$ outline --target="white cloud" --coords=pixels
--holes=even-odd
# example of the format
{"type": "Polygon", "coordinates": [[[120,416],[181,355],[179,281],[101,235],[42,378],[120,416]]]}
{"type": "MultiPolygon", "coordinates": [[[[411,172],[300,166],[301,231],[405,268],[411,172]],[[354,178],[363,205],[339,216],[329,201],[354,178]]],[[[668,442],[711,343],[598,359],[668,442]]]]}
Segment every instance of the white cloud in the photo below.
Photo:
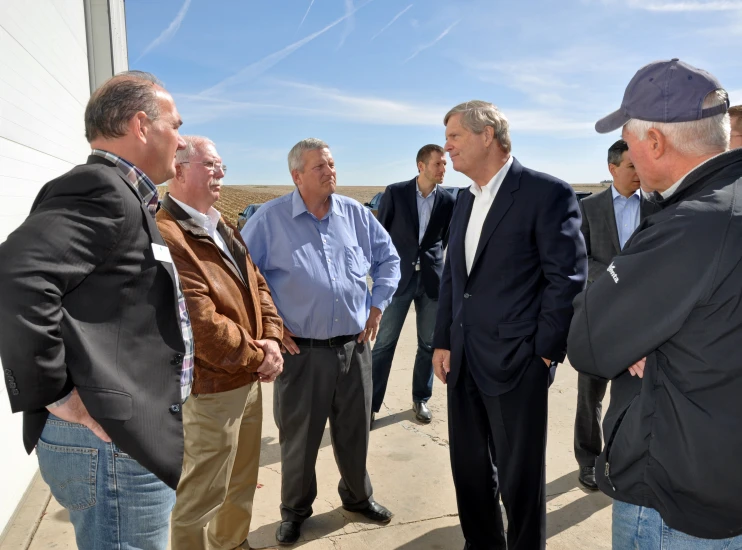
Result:
{"type": "Polygon", "coordinates": [[[188,11],[191,1],[192,0],[185,0],[185,1],[175,18],[165,30],[154,40],[148,45],[140,55],[135,62],[137,62],[149,52],[161,44],[173,38],[179,29],[188,11]]]}
{"type": "Polygon", "coordinates": [[[742,0],[689,0],[685,1],[669,0],[602,0],[602,4],[615,4],[626,5],[631,8],[657,12],[687,12],[710,11],[725,11],[742,10],[742,0]]]}
{"type": "Polygon", "coordinates": [[[405,13],[413,7],[412,3],[405,8],[401,11],[396,14],[386,25],[370,39],[373,40],[383,33],[386,30],[395,22],[405,13]]]}
{"type": "Polygon", "coordinates": [[[213,95],[223,91],[228,87],[246,83],[251,81],[302,47],[354,15],[359,10],[374,0],[369,0],[350,11],[346,11],[344,15],[326,26],[322,29],[303,38],[245,67],[238,72],[205,90],[200,93],[205,96],[213,95]]]}
{"type": "MultiPolygon", "coordinates": [[[[424,104],[417,101],[408,101],[360,94],[323,86],[292,81],[265,79],[261,82],[268,87],[260,91],[260,96],[271,97],[270,101],[255,100],[249,92],[239,97],[222,97],[198,95],[176,95],[177,102],[186,124],[196,124],[248,114],[252,116],[281,116],[318,117],[361,124],[391,126],[419,126],[439,128],[443,136],[443,116],[454,105],[442,104],[424,104]]],[[[537,109],[513,109],[500,105],[510,122],[514,132],[563,136],[576,136],[593,135],[593,121],[585,117],[572,118],[555,114],[553,110],[537,109]]]]}
{"type": "Polygon", "coordinates": [[[460,20],[452,24],[447,28],[431,42],[423,45],[417,48],[403,63],[406,63],[417,56],[423,51],[430,48],[436,44],[448,34],[460,21],[460,20]]]}
{"type": "Polygon", "coordinates": [[[345,41],[355,27],[355,19],[354,15],[356,10],[354,6],[353,0],[344,0],[345,9],[346,21],[338,48],[339,49],[344,45],[345,41]]]}
{"type": "Polygon", "coordinates": [[[742,10],[742,2],[735,0],[703,1],[659,2],[647,2],[643,0],[634,0],[628,3],[632,7],[650,11],[665,12],[713,11],[717,11],[742,10]]]}
{"type": "Polygon", "coordinates": [[[298,28],[300,29],[309,13],[312,7],[315,0],[311,0],[309,5],[302,19],[298,28]]]}

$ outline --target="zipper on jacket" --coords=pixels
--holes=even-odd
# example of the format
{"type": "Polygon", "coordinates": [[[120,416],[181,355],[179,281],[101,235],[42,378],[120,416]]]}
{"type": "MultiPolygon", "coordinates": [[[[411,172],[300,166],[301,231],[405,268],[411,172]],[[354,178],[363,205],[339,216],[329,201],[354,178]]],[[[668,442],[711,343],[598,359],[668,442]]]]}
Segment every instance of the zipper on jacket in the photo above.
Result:
{"type": "Polygon", "coordinates": [[[618,491],[617,490],[613,484],[613,483],[610,477],[610,464],[606,461],[605,468],[605,477],[614,492],[618,491]]]}
{"type": "Polygon", "coordinates": [[[634,403],[639,396],[635,395],[631,400],[629,404],[623,412],[621,413],[614,426],[610,437],[607,442],[605,452],[605,465],[604,474],[606,479],[614,492],[618,492],[610,477],[610,455],[615,438],[629,409],[634,403]]]}

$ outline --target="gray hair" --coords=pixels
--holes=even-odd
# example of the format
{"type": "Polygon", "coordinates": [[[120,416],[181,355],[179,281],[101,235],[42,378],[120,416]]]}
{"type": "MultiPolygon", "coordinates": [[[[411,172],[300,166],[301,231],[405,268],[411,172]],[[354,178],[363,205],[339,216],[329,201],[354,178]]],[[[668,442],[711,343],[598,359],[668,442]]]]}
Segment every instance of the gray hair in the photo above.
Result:
{"type": "Polygon", "coordinates": [[[322,140],[315,138],[307,138],[294,145],[288,154],[288,164],[291,174],[294,170],[303,171],[304,167],[304,163],[303,156],[304,152],[320,149],[329,148],[329,146],[322,140]]]}
{"type": "Polygon", "coordinates": [[[479,100],[472,100],[460,104],[450,110],[444,117],[444,125],[446,125],[451,117],[457,114],[461,114],[461,124],[468,130],[476,134],[480,134],[484,132],[485,128],[489,126],[494,129],[494,136],[504,151],[508,153],[511,151],[511,141],[509,133],[509,124],[507,118],[496,106],[491,103],[479,100]]]}
{"type": "MultiPolygon", "coordinates": [[[[731,127],[729,113],[723,113],[715,116],[693,121],[670,123],[655,122],[633,119],[626,123],[625,128],[640,140],[646,139],[649,130],[654,128],[661,132],[679,153],[690,156],[701,156],[726,151],[729,147],[731,127]]],[[[708,94],[704,100],[702,107],[704,109],[727,103],[728,96],[726,90],[720,89],[708,94]]]]}
{"type": "Polygon", "coordinates": [[[216,147],[213,141],[205,137],[199,136],[185,135],[181,138],[186,142],[186,149],[176,151],[176,163],[181,164],[189,160],[195,154],[197,149],[201,148],[207,145],[211,145],[216,147]]]}
{"type": "Polygon", "coordinates": [[[109,139],[122,137],[126,134],[127,124],[136,113],[142,111],[152,120],[156,120],[160,114],[155,87],[163,87],[162,83],[153,74],[140,71],[126,71],[114,76],[102,84],[90,97],[85,112],[85,135],[89,143],[100,137],[109,139]]]}

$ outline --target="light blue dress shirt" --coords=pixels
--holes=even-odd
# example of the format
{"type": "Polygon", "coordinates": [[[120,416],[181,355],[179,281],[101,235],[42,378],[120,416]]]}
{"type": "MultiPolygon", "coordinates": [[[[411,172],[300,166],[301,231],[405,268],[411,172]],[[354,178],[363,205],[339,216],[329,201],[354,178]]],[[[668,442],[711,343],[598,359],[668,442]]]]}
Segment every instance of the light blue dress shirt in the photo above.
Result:
{"type": "Polygon", "coordinates": [[[360,333],[365,327],[371,305],[384,310],[391,300],[400,279],[399,258],[389,235],[369,210],[356,201],[336,194],[331,195],[331,210],[320,220],[308,212],[300,193],[296,190],[290,194],[267,202],[249,219],[242,231],[250,255],[269,285],[274,301],[287,329],[299,337],[321,339],[360,333]],[[368,290],[367,277],[369,271],[373,282],[372,294],[368,290]]]}
{"type": "Polygon", "coordinates": [[[622,250],[628,239],[639,225],[640,215],[641,191],[637,190],[634,194],[627,198],[623,196],[612,186],[611,188],[613,199],[614,210],[619,239],[620,246],[622,250]]]}
{"type": "Polygon", "coordinates": [[[419,224],[419,245],[422,241],[430,220],[431,215],[435,199],[435,195],[437,191],[437,184],[427,197],[423,197],[422,193],[420,190],[419,185],[416,181],[416,196],[419,224]]]}

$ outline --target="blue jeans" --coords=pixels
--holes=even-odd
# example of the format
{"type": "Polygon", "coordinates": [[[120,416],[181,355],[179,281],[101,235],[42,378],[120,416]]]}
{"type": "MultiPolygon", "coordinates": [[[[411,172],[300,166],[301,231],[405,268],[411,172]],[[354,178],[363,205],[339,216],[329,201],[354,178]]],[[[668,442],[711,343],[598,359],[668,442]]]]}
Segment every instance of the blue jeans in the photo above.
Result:
{"type": "Polygon", "coordinates": [[[612,537],[613,550],[742,550],[742,536],[724,539],[700,539],[668,527],[656,510],[630,504],[615,500],[613,504],[612,537]]]}
{"type": "Polygon", "coordinates": [[[175,491],[112,443],[105,443],[83,425],[66,422],[50,414],[36,448],[41,476],[50,487],[53,497],[68,511],[75,531],[77,545],[80,550],[106,549],[127,550],[165,550],[168,543],[169,519],[175,500],[175,491]]]}
{"type": "Polygon", "coordinates": [[[411,304],[415,302],[418,347],[413,370],[412,395],[413,402],[427,402],[432,395],[433,379],[432,357],[433,353],[432,343],[437,311],[438,301],[430,299],[426,294],[419,271],[414,273],[406,289],[400,294],[395,296],[383,315],[375,344],[372,351],[372,371],[373,387],[372,412],[378,412],[383,401],[395,351],[400,334],[411,304]]]}

